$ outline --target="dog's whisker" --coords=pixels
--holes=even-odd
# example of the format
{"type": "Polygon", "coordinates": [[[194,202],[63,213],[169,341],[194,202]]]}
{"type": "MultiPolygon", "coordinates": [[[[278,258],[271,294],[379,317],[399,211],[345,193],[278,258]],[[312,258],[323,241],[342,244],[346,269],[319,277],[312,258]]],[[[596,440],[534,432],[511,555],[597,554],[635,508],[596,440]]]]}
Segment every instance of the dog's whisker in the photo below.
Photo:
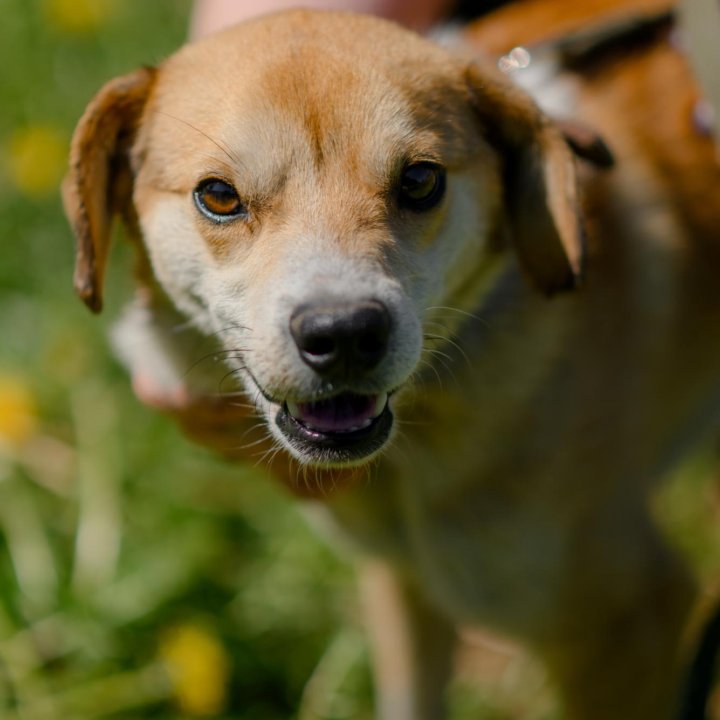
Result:
{"type": "Polygon", "coordinates": [[[443,342],[447,341],[447,337],[442,335],[428,333],[423,334],[423,339],[431,341],[443,341],[443,342]]]}
{"type": "Polygon", "coordinates": [[[243,166],[244,164],[240,158],[230,151],[230,150],[227,146],[211,136],[206,132],[184,119],[164,111],[158,110],[154,110],[155,113],[167,117],[183,124],[203,136],[211,142],[229,158],[233,164],[243,166]]]}
{"type": "MultiPolygon", "coordinates": [[[[253,466],[255,468],[261,465],[267,464],[267,459],[270,457],[274,458],[278,452],[283,449],[280,447],[276,447],[274,443],[271,447],[261,452],[257,460],[253,466]]],[[[275,441],[269,433],[263,440],[265,441],[270,440],[275,441]]]]}
{"type": "MultiPolygon", "coordinates": [[[[312,474],[313,476],[311,486],[314,492],[315,492],[323,496],[324,492],[324,488],[323,481],[319,475],[320,469],[319,463],[312,466],[313,473],[312,474]]],[[[325,457],[323,457],[321,462],[323,466],[325,463],[325,457]]]]}
{"type": "Polygon", "coordinates": [[[444,373],[446,373],[450,381],[457,386],[458,382],[457,378],[455,375],[445,362],[439,359],[439,363],[444,373]]]}
{"type": "MultiPolygon", "coordinates": [[[[229,405],[236,408],[254,411],[256,411],[257,407],[251,403],[231,402],[230,401],[229,405]]],[[[225,400],[235,397],[238,393],[228,393],[225,395],[219,395],[218,398],[225,400]]]]}
{"type": "Polygon", "coordinates": [[[272,473],[272,466],[275,460],[282,451],[282,447],[279,446],[274,449],[270,455],[265,458],[262,462],[266,466],[268,471],[272,473]]]}
{"type": "Polygon", "coordinates": [[[438,383],[441,388],[445,386],[444,385],[442,379],[439,372],[435,366],[429,360],[425,358],[421,358],[418,365],[422,367],[427,367],[431,369],[435,375],[437,379],[438,383]]]}
{"type": "Polygon", "coordinates": [[[427,349],[426,351],[436,359],[436,361],[449,376],[453,382],[457,384],[459,381],[452,367],[451,358],[444,353],[437,350],[427,349]]]}
{"type": "MultiPolygon", "coordinates": [[[[273,444],[272,446],[259,453],[258,459],[254,465],[255,468],[261,465],[269,465],[281,450],[283,448],[277,447],[273,444]]],[[[273,439],[269,437],[264,438],[265,441],[273,439]]]]}
{"type": "Polygon", "coordinates": [[[239,371],[232,371],[226,374],[218,383],[217,388],[217,393],[218,397],[222,397],[227,392],[235,392],[233,391],[228,391],[224,389],[225,383],[230,381],[231,378],[234,378],[234,383],[232,384],[236,387],[241,384],[241,380],[237,379],[239,371]]]}
{"type": "Polygon", "coordinates": [[[423,319],[424,324],[434,323],[446,327],[438,320],[446,319],[452,322],[456,323],[463,317],[477,321],[486,328],[492,327],[490,321],[478,315],[459,308],[455,308],[447,306],[433,306],[425,309],[425,312],[431,312],[431,317],[423,319]]]}
{"type": "MultiPolygon", "coordinates": [[[[451,332],[451,331],[446,322],[442,322],[439,320],[431,320],[427,319],[423,321],[423,325],[430,326],[428,325],[433,325],[437,328],[446,332],[447,333],[451,332]]],[[[446,338],[446,335],[442,336],[446,338]]]]}
{"type": "Polygon", "coordinates": [[[264,461],[276,448],[271,433],[266,432],[261,439],[262,442],[272,441],[270,447],[264,449],[260,451],[256,455],[258,456],[258,460],[257,464],[264,461]]]}
{"type": "Polygon", "coordinates": [[[435,423],[428,421],[422,421],[414,420],[416,421],[406,420],[397,420],[398,427],[406,426],[413,427],[431,427],[435,423]]]}
{"type": "Polygon", "coordinates": [[[425,312],[431,311],[442,310],[457,313],[462,315],[479,321],[483,321],[483,318],[475,314],[462,309],[449,306],[430,306],[425,308],[425,312]]]}
{"type": "MultiPolygon", "coordinates": [[[[222,344],[227,344],[227,333],[232,330],[242,330],[244,335],[252,335],[253,330],[249,327],[235,323],[213,331],[209,331],[205,334],[201,343],[200,344],[198,349],[212,342],[218,342],[222,344]]],[[[251,353],[252,349],[249,347],[243,347],[242,351],[246,353],[251,353]]],[[[238,347],[236,343],[232,342],[234,347],[238,347]]],[[[224,351],[219,347],[218,352],[224,351]]]]}
{"type": "Polygon", "coordinates": [[[219,349],[207,354],[204,358],[228,355],[235,353],[241,358],[243,353],[247,350],[246,348],[234,347],[235,348],[223,349],[219,349]]]}
{"type": "Polygon", "coordinates": [[[468,368],[472,369],[473,365],[469,357],[465,351],[459,343],[452,338],[448,337],[444,339],[446,342],[457,350],[462,356],[468,368]]]}
{"type": "Polygon", "coordinates": [[[302,482],[303,486],[308,493],[312,491],[308,479],[307,475],[308,471],[308,464],[301,464],[298,469],[298,473],[296,477],[296,483],[299,487],[298,479],[301,472],[302,476],[302,482]]]}
{"type": "MultiPolygon", "coordinates": [[[[434,333],[425,333],[423,336],[425,340],[442,342],[446,343],[457,350],[457,351],[462,357],[469,370],[473,367],[469,357],[465,351],[459,343],[451,337],[434,333]]],[[[429,352],[434,352],[435,350],[426,346],[423,348],[429,352]]],[[[450,360],[450,356],[446,356],[450,360]]]]}
{"type": "MultiPolygon", "coordinates": [[[[246,450],[259,444],[267,440],[272,435],[266,430],[262,437],[258,440],[245,444],[238,445],[236,449],[241,450],[246,450]]],[[[244,439],[249,434],[260,428],[266,428],[264,421],[259,421],[250,426],[242,433],[238,439],[240,441],[244,439]]]]}
{"type": "MultiPolygon", "coordinates": [[[[250,450],[268,441],[268,436],[263,436],[257,440],[239,445],[233,448],[233,449],[245,452],[250,450]]],[[[259,459],[262,461],[263,457],[259,459]]],[[[257,467],[258,463],[254,466],[257,467]]]]}
{"type": "Polygon", "coordinates": [[[213,336],[217,335],[221,335],[228,332],[232,330],[241,330],[246,332],[252,334],[253,331],[251,327],[237,323],[231,323],[213,331],[209,335],[213,336]]]}
{"type": "MultiPolygon", "coordinates": [[[[453,359],[451,356],[436,348],[425,348],[426,352],[437,358],[441,358],[445,359],[448,363],[452,363],[453,359]]],[[[446,367],[448,365],[443,365],[446,367]]]]}
{"type": "Polygon", "coordinates": [[[212,360],[224,360],[231,359],[242,360],[244,350],[240,348],[232,348],[234,349],[221,350],[217,350],[207,354],[199,358],[190,365],[184,373],[183,377],[187,377],[192,372],[202,364],[212,360]]]}

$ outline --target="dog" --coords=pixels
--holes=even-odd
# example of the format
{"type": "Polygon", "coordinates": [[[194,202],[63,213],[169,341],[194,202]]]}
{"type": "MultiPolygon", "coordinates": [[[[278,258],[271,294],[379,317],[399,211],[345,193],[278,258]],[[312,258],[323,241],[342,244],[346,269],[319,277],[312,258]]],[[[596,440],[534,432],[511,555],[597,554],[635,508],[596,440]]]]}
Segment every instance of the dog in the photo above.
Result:
{"type": "Polygon", "coordinates": [[[321,517],[325,530],[350,542],[362,557],[380,719],[389,720],[441,719],[458,626],[486,625],[521,641],[543,660],[570,720],[655,720],[673,717],[683,676],[682,637],[696,593],[692,576],[654,522],[648,503],[656,483],[697,443],[716,432],[720,418],[719,180],[712,141],[692,128],[694,85],[681,53],[669,43],[666,25],[607,62],[602,48],[575,54],[573,70],[560,67],[530,95],[483,58],[439,46],[380,18],[297,10],[256,19],[185,46],[156,68],[145,68],[108,82],[92,100],[75,131],[63,200],[77,240],[76,290],[93,310],[100,311],[112,218],[121,215],[137,252],[138,295],[114,334],[120,353],[131,369],[138,395],[180,417],[204,442],[249,459],[261,448],[276,474],[321,517]],[[236,389],[191,369],[199,363],[198,344],[217,348],[252,407],[238,409],[236,389]],[[258,416],[268,434],[245,446],[258,416]]]}

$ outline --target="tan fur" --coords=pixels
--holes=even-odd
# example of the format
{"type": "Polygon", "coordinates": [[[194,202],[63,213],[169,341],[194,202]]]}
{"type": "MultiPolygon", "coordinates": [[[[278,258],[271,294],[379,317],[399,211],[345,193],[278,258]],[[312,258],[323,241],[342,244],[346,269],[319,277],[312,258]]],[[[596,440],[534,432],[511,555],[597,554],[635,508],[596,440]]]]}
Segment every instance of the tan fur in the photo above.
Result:
{"type": "MultiPolygon", "coordinates": [[[[199,387],[186,387],[170,410],[203,442],[241,459],[280,447],[269,466],[295,493],[310,499],[319,523],[374,557],[365,587],[375,650],[379,716],[384,720],[440,719],[456,625],[485,623],[527,643],[546,663],[572,720],[654,720],[671,717],[681,678],[679,640],[693,596],[690,578],[655,526],[647,508],[654,483],[698,440],[717,429],[720,413],[720,294],[717,289],[720,172],[709,140],[695,136],[690,121],[693,87],[683,59],[662,37],[621,63],[599,66],[575,78],[576,105],[560,125],[544,115],[526,95],[483,64],[452,54],[382,21],[352,15],[294,12],[248,23],[182,49],[133,88],[130,113],[124,83],[106,85],[78,127],[66,190],[68,212],[78,233],[80,293],[98,308],[103,265],[84,261],[83,252],[105,258],[111,208],[101,203],[113,186],[97,158],[125,156],[133,179],[132,208],[152,272],[141,277],[142,292],[118,332],[118,344],[135,377],[198,360],[171,330],[171,317],[191,320],[190,338],[213,338],[243,358],[236,370],[273,435],[254,439],[254,416],[199,387]],[[321,291],[342,298],[382,297],[394,325],[387,360],[352,389],[370,394],[400,387],[390,400],[397,427],[390,441],[363,462],[326,462],[291,448],[273,422],[280,402],[312,399],[323,387],[298,358],[287,329],[292,308],[321,291]],[[448,170],[448,193],[436,210],[413,214],[396,206],[398,176],[406,162],[441,162],[448,170]],[[213,226],[191,201],[194,187],[206,177],[224,177],[236,186],[249,212],[246,220],[213,226]],[[596,127],[612,146],[618,165],[609,171],[574,161],[562,133],[574,136],[577,153],[593,159],[594,136],[586,127],[596,127]],[[101,220],[84,221],[85,207],[100,208],[101,220]],[[256,444],[238,448],[247,432],[256,444]]],[[[529,1],[537,22],[527,25],[529,40],[556,31],[559,3],[529,1]]],[[[500,13],[497,36],[490,18],[474,37],[506,37],[518,44],[522,27],[500,13]]],[[[156,386],[177,387],[186,376],[158,372],[156,386]]]]}

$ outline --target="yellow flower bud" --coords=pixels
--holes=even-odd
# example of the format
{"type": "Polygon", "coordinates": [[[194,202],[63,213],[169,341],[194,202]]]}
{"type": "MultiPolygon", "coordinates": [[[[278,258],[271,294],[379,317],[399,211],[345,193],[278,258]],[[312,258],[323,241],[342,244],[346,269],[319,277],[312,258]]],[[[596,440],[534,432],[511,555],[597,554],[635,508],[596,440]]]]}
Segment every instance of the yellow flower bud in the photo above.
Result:
{"type": "Polygon", "coordinates": [[[0,444],[6,444],[12,446],[19,446],[32,436],[37,426],[37,417],[35,404],[29,388],[20,378],[8,375],[0,374],[0,444]]]}
{"type": "Polygon", "coordinates": [[[68,147],[64,135],[55,127],[43,125],[31,125],[17,130],[11,137],[8,155],[9,174],[12,181],[21,192],[33,196],[40,196],[51,192],[57,194],[59,184],[66,168],[68,147]]]}
{"type": "Polygon", "coordinates": [[[200,626],[191,624],[183,624],[175,627],[167,632],[161,643],[159,653],[168,671],[178,706],[183,713],[194,716],[216,716],[223,710],[226,704],[230,665],[227,653],[215,635],[200,626]]]}
{"type": "Polygon", "coordinates": [[[115,13],[117,9],[117,0],[45,0],[44,4],[45,16],[50,25],[62,31],[72,33],[90,33],[109,20],[115,13]]]}

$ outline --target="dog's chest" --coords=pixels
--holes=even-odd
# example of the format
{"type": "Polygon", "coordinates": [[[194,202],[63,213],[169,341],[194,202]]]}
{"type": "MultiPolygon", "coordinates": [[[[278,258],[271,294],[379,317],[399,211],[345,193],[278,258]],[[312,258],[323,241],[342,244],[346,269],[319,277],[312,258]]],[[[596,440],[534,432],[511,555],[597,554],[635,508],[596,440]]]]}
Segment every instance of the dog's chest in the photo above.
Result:
{"type": "Polygon", "coordinates": [[[644,481],[666,471],[678,446],[688,438],[688,427],[711,421],[687,411],[697,403],[692,395],[680,404],[664,390],[676,367],[666,353],[657,353],[658,338],[671,338],[660,319],[642,313],[631,324],[628,313],[606,313],[607,297],[593,298],[591,291],[583,302],[557,300],[521,314],[510,309],[515,301],[499,298],[493,311],[488,301],[485,310],[491,321],[479,323],[470,336],[458,338],[464,350],[435,386],[426,386],[406,408],[409,423],[400,431],[395,449],[366,484],[330,503],[329,512],[340,531],[366,552],[383,555],[416,577],[430,595],[448,614],[462,622],[476,622],[535,637],[556,622],[563,577],[589,570],[578,563],[577,541],[593,542],[588,529],[596,516],[607,517],[618,541],[632,543],[634,510],[642,506],[650,485],[644,481]]]}
{"type": "Polygon", "coordinates": [[[551,502],[539,502],[523,489],[503,482],[474,485],[461,469],[430,453],[419,453],[410,471],[401,475],[383,474],[353,495],[340,498],[322,511],[331,522],[334,536],[339,535],[363,552],[385,558],[417,580],[431,599],[448,615],[461,622],[487,624],[514,632],[534,632],[551,618],[554,602],[548,591],[566,563],[566,550],[570,546],[567,526],[558,520],[558,508],[551,502]],[[444,479],[450,484],[460,478],[468,484],[445,493],[438,492],[438,485],[444,479]]]}

